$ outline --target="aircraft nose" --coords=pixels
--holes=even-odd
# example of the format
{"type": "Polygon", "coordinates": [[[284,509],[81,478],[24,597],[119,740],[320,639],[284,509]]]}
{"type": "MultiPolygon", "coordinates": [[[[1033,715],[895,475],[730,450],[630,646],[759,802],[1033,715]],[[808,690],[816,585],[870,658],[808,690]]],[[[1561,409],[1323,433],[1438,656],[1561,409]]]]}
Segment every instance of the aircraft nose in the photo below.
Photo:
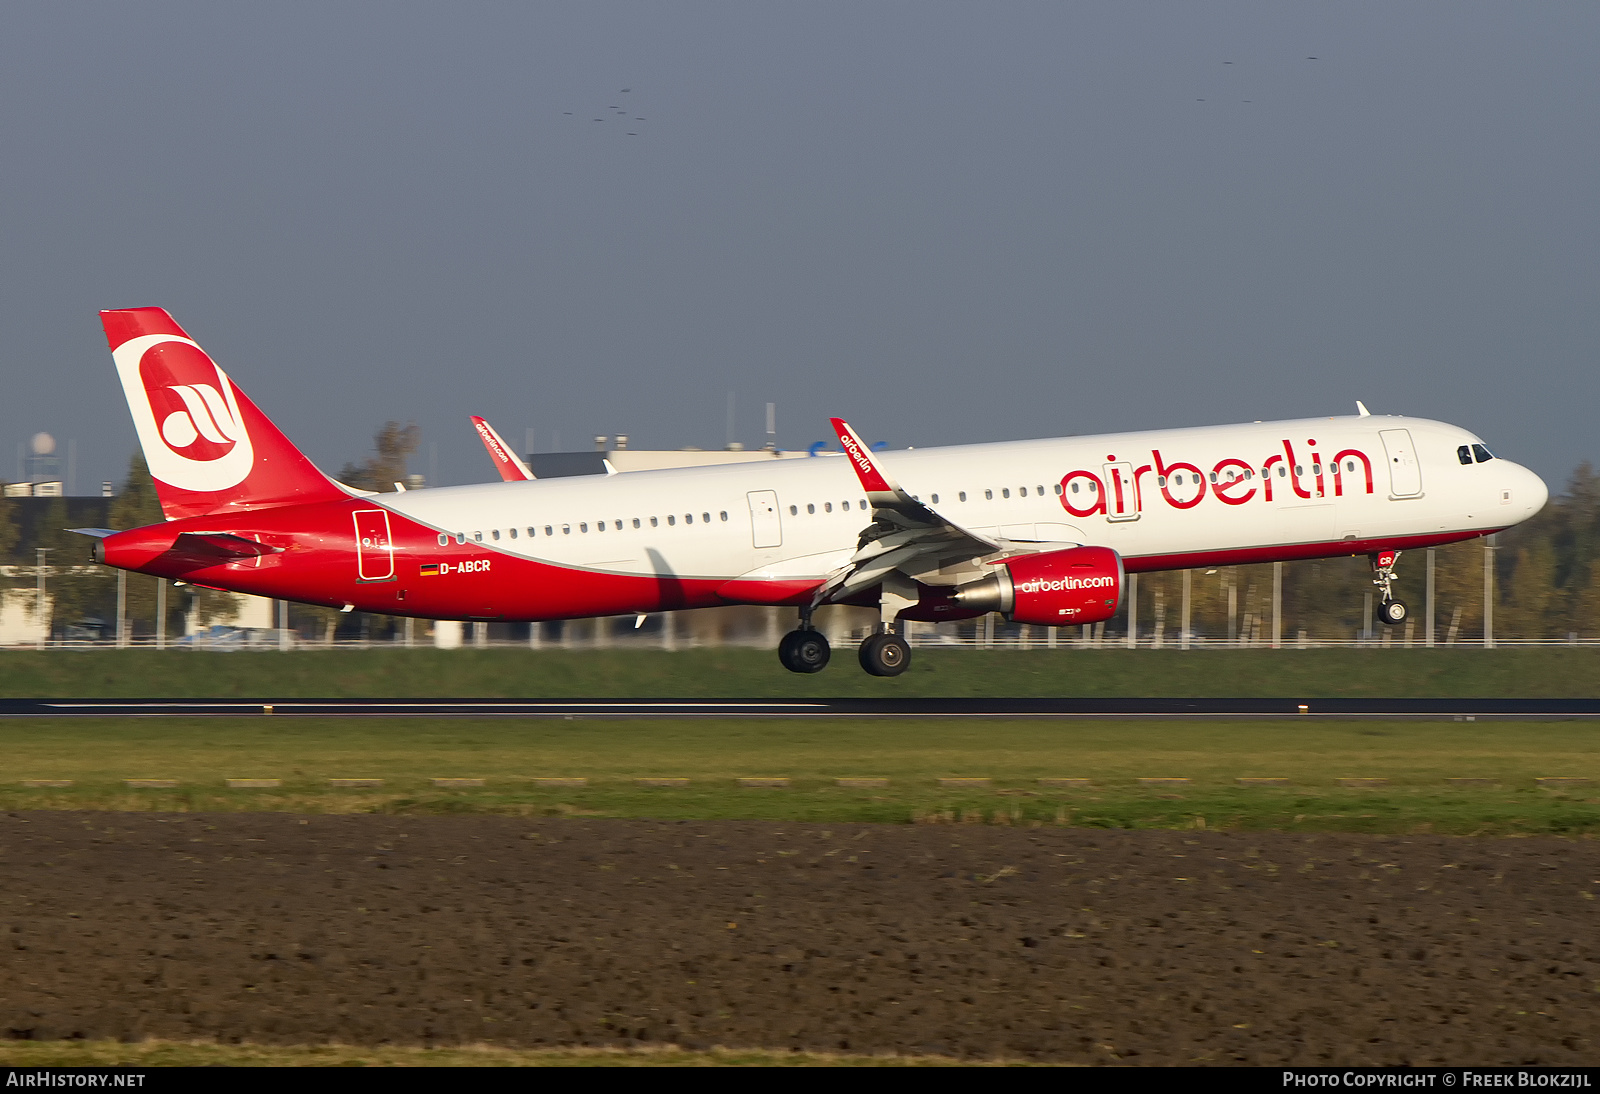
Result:
{"type": "Polygon", "coordinates": [[[1549,490],[1544,481],[1530,469],[1517,465],[1517,481],[1513,488],[1515,491],[1514,498],[1525,506],[1529,517],[1542,511],[1549,499],[1549,490]]]}

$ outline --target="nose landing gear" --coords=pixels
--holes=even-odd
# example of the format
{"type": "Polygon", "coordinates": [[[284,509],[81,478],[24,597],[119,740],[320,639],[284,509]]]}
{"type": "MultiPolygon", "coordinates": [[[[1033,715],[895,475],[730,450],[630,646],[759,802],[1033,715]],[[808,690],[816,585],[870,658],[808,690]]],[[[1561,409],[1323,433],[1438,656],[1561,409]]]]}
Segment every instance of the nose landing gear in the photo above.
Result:
{"type": "Polygon", "coordinates": [[[1395,626],[1405,622],[1410,613],[1405,602],[1394,596],[1393,586],[1396,579],[1395,568],[1400,552],[1396,550],[1379,551],[1369,556],[1374,574],[1373,584],[1379,588],[1381,595],[1375,614],[1377,622],[1389,626],[1395,626]]]}

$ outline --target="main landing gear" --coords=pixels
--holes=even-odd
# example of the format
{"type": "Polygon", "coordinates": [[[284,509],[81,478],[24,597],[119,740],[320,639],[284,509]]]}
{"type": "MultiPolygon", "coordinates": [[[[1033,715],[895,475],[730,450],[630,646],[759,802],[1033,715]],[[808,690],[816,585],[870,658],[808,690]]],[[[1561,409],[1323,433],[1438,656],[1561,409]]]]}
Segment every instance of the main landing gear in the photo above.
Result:
{"type": "Polygon", "coordinates": [[[810,674],[821,671],[829,663],[831,651],[828,641],[822,633],[811,628],[808,618],[803,620],[800,628],[786,634],[780,643],[778,650],[779,659],[783,666],[792,672],[810,674]]]}
{"type": "MultiPolygon", "coordinates": [[[[812,674],[820,671],[829,663],[831,651],[826,637],[811,626],[810,611],[802,612],[799,628],[785,635],[778,648],[779,660],[786,669],[797,673],[812,674]]],[[[881,625],[882,629],[868,636],[860,645],[859,660],[863,670],[874,676],[889,677],[900,675],[910,665],[911,653],[909,645],[902,636],[881,625]]]]}
{"type": "Polygon", "coordinates": [[[881,677],[892,677],[903,673],[910,663],[911,653],[909,645],[901,635],[885,631],[878,631],[868,636],[861,645],[859,655],[860,666],[869,674],[881,677]]]}
{"type": "Polygon", "coordinates": [[[1405,622],[1410,614],[1406,603],[1394,596],[1393,585],[1396,579],[1395,567],[1400,551],[1382,551],[1369,556],[1375,576],[1372,583],[1380,589],[1381,597],[1375,612],[1376,621],[1387,626],[1395,626],[1405,622]]]}

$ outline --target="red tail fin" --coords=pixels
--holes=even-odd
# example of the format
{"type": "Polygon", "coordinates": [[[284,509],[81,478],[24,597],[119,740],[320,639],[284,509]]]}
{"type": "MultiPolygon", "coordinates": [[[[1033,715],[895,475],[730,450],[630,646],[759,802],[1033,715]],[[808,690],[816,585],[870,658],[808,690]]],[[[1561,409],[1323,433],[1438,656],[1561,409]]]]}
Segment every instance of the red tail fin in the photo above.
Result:
{"type": "Polygon", "coordinates": [[[244,509],[345,498],[349,495],[312,465],[162,308],[137,308],[100,313],[137,433],[165,515],[170,519],[244,509]]]}

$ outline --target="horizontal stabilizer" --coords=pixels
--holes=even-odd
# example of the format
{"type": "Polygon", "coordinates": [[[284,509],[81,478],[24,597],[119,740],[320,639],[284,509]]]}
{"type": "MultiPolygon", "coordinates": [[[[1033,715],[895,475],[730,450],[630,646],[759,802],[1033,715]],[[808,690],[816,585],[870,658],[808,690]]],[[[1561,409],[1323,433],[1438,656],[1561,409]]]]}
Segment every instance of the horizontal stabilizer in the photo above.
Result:
{"type": "Polygon", "coordinates": [[[172,546],[166,553],[166,557],[191,563],[198,567],[211,566],[278,553],[284,549],[226,532],[186,532],[177,536],[172,546]]]}
{"type": "Polygon", "coordinates": [[[116,530],[100,528],[74,528],[67,531],[100,539],[116,534],[116,530]]]}

